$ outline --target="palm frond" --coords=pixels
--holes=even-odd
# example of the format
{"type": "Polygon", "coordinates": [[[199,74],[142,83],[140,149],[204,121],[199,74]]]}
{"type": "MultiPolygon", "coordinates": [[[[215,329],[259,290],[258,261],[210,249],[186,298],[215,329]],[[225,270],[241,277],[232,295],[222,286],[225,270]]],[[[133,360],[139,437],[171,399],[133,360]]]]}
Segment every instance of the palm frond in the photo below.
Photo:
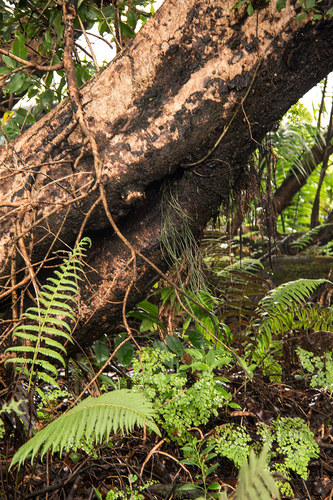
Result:
{"type": "Polygon", "coordinates": [[[41,459],[48,450],[52,449],[52,452],[79,448],[82,437],[89,438],[93,436],[98,444],[109,437],[111,432],[116,433],[119,428],[127,432],[131,431],[135,425],[141,426],[146,425],[160,436],[160,432],[153,420],[155,414],[152,404],[144,398],[142,394],[132,392],[128,390],[117,390],[95,398],[89,397],[68,412],[49,424],[26,443],[17,451],[12,460],[11,467],[16,463],[20,465],[30,456],[32,461],[40,451],[41,459]]]}

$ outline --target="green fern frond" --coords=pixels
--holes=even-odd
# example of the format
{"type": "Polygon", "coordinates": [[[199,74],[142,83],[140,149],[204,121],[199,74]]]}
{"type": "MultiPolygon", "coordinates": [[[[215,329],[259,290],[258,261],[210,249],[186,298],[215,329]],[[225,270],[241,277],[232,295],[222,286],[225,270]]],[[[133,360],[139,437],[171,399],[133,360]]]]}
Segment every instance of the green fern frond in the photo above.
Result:
{"type": "Polygon", "coordinates": [[[312,243],[313,237],[319,233],[322,229],[333,224],[330,223],[328,224],[323,224],[316,227],[307,232],[299,238],[290,244],[290,247],[298,250],[302,250],[306,247],[312,243]]]}
{"type": "Polygon", "coordinates": [[[272,475],[265,469],[268,449],[266,444],[259,457],[256,457],[255,453],[251,450],[249,457],[249,461],[244,463],[241,468],[239,474],[239,481],[236,493],[236,500],[271,500],[272,494],[279,500],[280,498],[280,493],[272,475]]]}
{"type": "Polygon", "coordinates": [[[257,273],[261,270],[265,268],[264,267],[261,262],[257,259],[250,258],[246,258],[233,264],[226,267],[221,271],[218,272],[217,275],[222,276],[228,274],[233,271],[241,271],[245,273],[257,273]]]}
{"type": "Polygon", "coordinates": [[[95,398],[89,397],[40,431],[17,451],[12,460],[11,467],[17,463],[21,465],[30,455],[32,461],[40,450],[41,459],[48,450],[52,449],[52,453],[56,451],[75,449],[81,445],[80,441],[83,437],[90,438],[92,435],[98,444],[109,437],[111,432],[116,433],[118,429],[125,429],[127,433],[132,430],[135,425],[141,426],[146,425],[160,436],[160,430],[153,421],[155,414],[152,404],[144,398],[142,394],[132,392],[128,390],[117,390],[95,398]]]}
{"type": "Polygon", "coordinates": [[[270,291],[268,293],[264,298],[260,300],[259,305],[267,311],[272,311],[277,310],[277,305],[280,304],[287,308],[294,302],[300,304],[306,301],[311,295],[317,287],[329,281],[326,279],[301,279],[285,283],[270,291]]]}
{"type": "Polygon", "coordinates": [[[268,344],[271,340],[272,333],[278,334],[282,334],[287,331],[313,328],[317,331],[320,330],[333,331],[333,310],[330,308],[324,308],[319,305],[313,304],[303,304],[318,286],[329,280],[323,279],[313,280],[303,279],[297,281],[286,283],[270,291],[259,303],[260,308],[255,311],[262,318],[256,318],[254,322],[256,330],[265,334],[268,344]]]}
{"type": "Polygon", "coordinates": [[[46,374],[44,379],[41,375],[42,371],[47,371],[57,376],[57,370],[50,362],[44,359],[39,359],[39,355],[59,361],[64,367],[66,365],[63,357],[55,348],[66,353],[66,349],[53,336],[64,338],[72,343],[70,322],[75,322],[75,313],[68,301],[78,305],[76,298],[80,292],[77,280],[83,280],[78,275],[78,271],[82,271],[82,264],[81,260],[84,255],[84,249],[87,244],[91,245],[91,240],[84,237],[60,267],[53,272],[56,277],[47,278],[50,284],[45,285],[36,298],[38,307],[31,307],[20,317],[33,323],[32,324],[20,325],[14,330],[13,337],[21,338],[26,345],[10,347],[6,352],[16,352],[23,353],[22,357],[9,358],[6,362],[25,366],[30,365],[29,386],[31,386],[32,378],[36,373],[35,366],[39,367],[38,373],[40,378],[48,381],[57,386],[56,380],[46,374]],[[31,358],[27,357],[27,353],[31,353],[31,358]]]}

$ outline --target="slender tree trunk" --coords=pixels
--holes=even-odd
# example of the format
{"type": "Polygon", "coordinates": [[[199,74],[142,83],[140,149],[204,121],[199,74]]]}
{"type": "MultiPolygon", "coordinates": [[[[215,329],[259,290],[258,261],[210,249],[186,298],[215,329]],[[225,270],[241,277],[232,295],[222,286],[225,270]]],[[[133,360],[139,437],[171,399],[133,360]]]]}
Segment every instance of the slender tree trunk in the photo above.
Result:
{"type": "Polygon", "coordinates": [[[311,229],[319,225],[319,218],[320,196],[321,190],[324,179],[328,165],[329,156],[331,151],[331,142],[333,134],[332,122],[333,120],[333,99],[332,104],[330,117],[326,141],[325,153],[321,170],[317,189],[315,199],[313,205],[311,216],[311,222],[310,227],[311,229]]]}
{"type": "MultiPolygon", "coordinates": [[[[185,224],[189,225],[195,238],[199,237],[205,225],[234,187],[241,184],[249,156],[277,120],[307,91],[333,69],[333,21],[325,18],[315,23],[309,16],[297,23],[294,7],[289,2],[279,15],[273,2],[259,6],[252,17],[247,16],[246,6],[232,11],[233,2],[217,0],[166,0],[156,14],[116,58],[79,90],[86,122],[96,141],[102,163],[101,183],[104,187],[109,210],[118,227],[134,248],[164,271],[169,266],[163,255],[161,233],[172,229],[180,234],[185,224]]],[[[114,232],[99,197],[98,180],[94,167],[93,155],[79,127],[74,121],[70,102],[66,100],[22,136],[0,149],[0,260],[2,295],[10,297],[13,287],[27,284],[30,260],[37,271],[40,263],[49,259],[53,251],[73,245],[84,222],[84,232],[92,237],[93,245],[87,256],[86,279],[83,285],[76,339],[82,343],[90,343],[104,332],[108,332],[121,313],[124,296],[133,280],[133,264],[130,251],[114,232]]],[[[148,263],[137,255],[135,280],[128,298],[128,308],[140,300],[158,275],[148,263]]]]}

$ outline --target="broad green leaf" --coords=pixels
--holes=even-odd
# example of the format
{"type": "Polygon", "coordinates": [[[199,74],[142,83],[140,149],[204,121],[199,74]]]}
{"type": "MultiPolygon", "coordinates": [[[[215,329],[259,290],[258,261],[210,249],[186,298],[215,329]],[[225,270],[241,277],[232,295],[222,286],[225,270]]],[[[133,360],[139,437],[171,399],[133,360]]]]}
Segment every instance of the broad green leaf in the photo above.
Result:
{"type": "Polygon", "coordinates": [[[79,11],[81,19],[84,15],[85,19],[85,20],[92,21],[98,21],[102,19],[102,15],[99,11],[98,6],[93,2],[92,2],[88,4],[90,5],[84,4],[83,3],[80,7],[80,11],[79,11]]]}
{"type": "Polygon", "coordinates": [[[112,386],[116,391],[118,387],[117,386],[111,379],[111,378],[106,375],[101,374],[100,376],[99,374],[99,379],[101,383],[107,386],[112,386]]]}
{"type": "Polygon", "coordinates": [[[153,343],[153,348],[155,349],[159,349],[163,351],[167,351],[170,352],[170,350],[166,344],[160,340],[159,339],[155,339],[153,343]]]}
{"type": "Polygon", "coordinates": [[[26,60],[27,56],[27,50],[25,44],[25,36],[19,32],[15,32],[16,37],[13,43],[11,51],[12,54],[25,60],[26,60]]]}
{"type": "Polygon", "coordinates": [[[116,18],[116,11],[114,6],[112,6],[108,5],[108,6],[103,7],[102,11],[106,19],[116,18]]]}
{"type": "Polygon", "coordinates": [[[253,11],[254,11],[252,4],[250,3],[247,8],[247,12],[250,17],[253,15],[253,11]]]}
{"type": "Polygon", "coordinates": [[[195,330],[188,330],[187,333],[188,336],[190,341],[193,345],[195,347],[199,349],[203,349],[206,345],[206,342],[205,342],[201,333],[195,330]]]}
{"type": "MultiPolygon", "coordinates": [[[[126,342],[123,346],[120,347],[116,354],[117,357],[120,363],[126,367],[130,364],[133,358],[134,354],[134,350],[132,345],[130,342],[126,342]]],[[[124,340],[121,336],[119,336],[115,338],[115,348],[117,348],[120,343],[124,340]]]]}
{"type": "Polygon", "coordinates": [[[109,357],[110,356],[108,347],[105,341],[101,340],[98,340],[94,342],[93,346],[93,350],[95,354],[96,360],[97,363],[101,365],[105,363],[109,357]]]}
{"type": "Polygon", "coordinates": [[[179,462],[185,465],[197,465],[197,464],[194,460],[190,459],[184,459],[179,462]]]}
{"type": "Polygon", "coordinates": [[[153,316],[155,316],[158,320],[158,314],[159,310],[157,306],[145,300],[143,301],[142,301],[136,306],[140,309],[142,309],[153,316]]]}
{"type": "Polygon", "coordinates": [[[316,3],[316,0],[306,0],[305,4],[307,9],[310,10],[311,10],[316,3]]]}
{"type": "Polygon", "coordinates": [[[51,30],[49,29],[47,30],[46,30],[43,38],[45,42],[49,45],[52,45],[53,40],[52,37],[51,30]]]}
{"type": "Polygon", "coordinates": [[[130,27],[134,29],[133,30],[136,28],[137,20],[135,13],[131,10],[129,10],[127,16],[127,21],[130,27]]]}
{"type": "Polygon", "coordinates": [[[215,360],[215,354],[213,349],[211,348],[208,352],[206,356],[205,360],[208,366],[210,366],[210,367],[214,364],[215,360]]]}
{"type": "Polygon", "coordinates": [[[170,350],[176,354],[178,356],[182,358],[184,355],[184,350],[183,346],[178,338],[174,337],[175,336],[166,335],[165,337],[165,341],[170,350]]]}
{"type": "MultiPolygon", "coordinates": [[[[217,463],[207,469],[206,474],[207,476],[213,472],[218,468],[219,464],[220,463],[217,463]]],[[[216,489],[215,487],[214,489],[216,489]]]]}
{"type": "Polygon", "coordinates": [[[183,485],[178,488],[178,491],[188,491],[200,489],[202,490],[202,489],[199,485],[192,483],[188,483],[183,485]]]}
{"type": "Polygon", "coordinates": [[[73,452],[69,454],[69,457],[74,464],[78,463],[82,458],[82,457],[81,453],[75,452],[73,452]]]}
{"type": "Polygon", "coordinates": [[[241,6],[245,3],[247,3],[248,0],[240,0],[236,2],[235,5],[229,10],[233,10],[241,6]]]}
{"type": "Polygon", "coordinates": [[[306,14],[307,13],[303,12],[297,16],[297,21],[299,22],[304,19],[305,19],[306,15],[306,14]]]}
{"type": "Polygon", "coordinates": [[[280,13],[282,9],[286,8],[286,0],[277,0],[276,5],[276,10],[280,13]]]}
{"type": "Polygon", "coordinates": [[[120,22],[121,27],[121,31],[123,35],[129,37],[127,38],[132,38],[136,35],[135,34],[128,25],[122,22],[120,22]]]}
{"type": "Polygon", "coordinates": [[[7,83],[4,90],[9,91],[10,95],[19,91],[23,85],[25,80],[23,72],[19,72],[14,74],[13,75],[7,83]]]}
{"type": "MultiPolygon", "coordinates": [[[[220,483],[216,482],[214,482],[209,485],[208,490],[215,490],[220,488],[221,487],[220,483]]],[[[216,464],[217,466],[219,465],[217,464],[216,464]]]]}
{"type": "Polygon", "coordinates": [[[15,69],[17,66],[16,62],[10,57],[2,54],[1,56],[3,61],[6,65],[8,68],[15,69]]]}
{"type": "MultiPolygon", "coordinates": [[[[57,36],[57,42],[63,38],[64,30],[64,24],[61,12],[59,10],[53,18],[51,18],[50,23],[54,29],[57,36]]],[[[56,64],[55,60],[54,62],[53,60],[53,64],[56,64]]]]}

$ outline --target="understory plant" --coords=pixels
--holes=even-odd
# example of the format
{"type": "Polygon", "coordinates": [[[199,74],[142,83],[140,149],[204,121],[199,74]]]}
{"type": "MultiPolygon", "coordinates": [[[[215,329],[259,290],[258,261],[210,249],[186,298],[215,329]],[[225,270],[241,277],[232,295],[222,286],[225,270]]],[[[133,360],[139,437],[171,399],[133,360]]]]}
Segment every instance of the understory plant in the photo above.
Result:
{"type": "MultiPolygon", "coordinates": [[[[144,394],[148,400],[152,401],[158,415],[158,420],[171,438],[181,442],[188,437],[187,428],[206,424],[212,415],[218,416],[217,409],[228,404],[240,408],[231,402],[231,394],[220,384],[228,380],[215,377],[214,372],[215,367],[227,365],[232,360],[225,353],[211,350],[207,354],[204,350],[194,349],[185,350],[193,360],[191,364],[180,364],[174,352],[170,350],[163,350],[158,347],[148,347],[141,350],[140,357],[133,358],[133,390],[144,394]]],[[[180,340],[173,338],[172,344],[177,346],[175,350],[179,349],[180,340]]]]}
{"type": "MultiPolygon", "coordinates": [[[[268,446],[264,445],[259,457],[251,450],[240,468],[238,485],[236,491],[229,497],[238,500],[271,500],[273,495],[276,500],[280,500],[280,492],[271,474],[267,469],[267,460],[268,446]]],[[[208,477],[215,472],[220,463],[209,464],[217,455],[214,451],[215,445],[203,441],[199,442],[194,438],[191,443],[182,448],[185,458],[181,463],[190,466],[196,466],[200,472],[196,478],[202,481],[202,486],[195,484],[185,484],[178,489],[183,492],[190,492],[194,490],[202,490],[203,494],[200,498],[216,498],[220,500],[227,500],[227,493],[220,491],[221,487],[220,483],[216,481],[210,482],[208,477]]]]}
{"type": "Polygon", "coordinates": [[[282,350],[282,335],[287,332],[292,333],[312,329],[316,331],[322,330],[333,331],[333,310],[316,304],[306,302],[314,291],[321,285],[329,281],[325,279],[301,279],[283,284],[271,290],[261,299],[255,312],[256,316],[248,326],[247,337],[245,344],[245,356],[251,360],[252,368],[258,367],[262,369],[265,374],[270,376],[271,381],[281,382],[282,367],[279,360],[282,350]]]}
{"type": "Polygon", "coordinates": [[[91,246],[91,239],[83,238],[59,268],[54,271],[54,276],[47,279],[49,283],[45,285],[36,297],[36,307],[30,307],[22,314],[21,319],[26,322],[16,327],[12,337],[22,339],[22,345],[10,347],[5,353],[19,353],[14,357],[9,358],[5,364],[12,363],[16,365],[16,369],[28,377],[28,391],[30,390],[33,380],[40,380],[60,388],[55,378],[58,374],[55,362],[57,361],[65,367],[63,355],[68,353],[63,345],[64,341],[73,342],[71,336],[71,323],[75,323],[75,312],[69,302],[77,306],[77,301],[80,291],[78,282],[83,279],[77,274],[82,271],[82,259],[84,255],[84,249],[87,244],[91,246]]]}
{"type": "MultiPolygon", "coordinates": [[[[204,441],[198,442],[195,436],[189,443],[181,448],[186,458],[181,461],[182,464],[195,466],[199,468],[200,473],[195,477],[202,480],[202,486],[195,484],[192,485],[193,489],[201,489],[204,494],[204,498],[207,498],[207,494],[211,493],[213,497],[216,496],[213,491],[220,490],[220,484],[217,482],[211,482],[208,486],[207,481],[208,476],[216,470],[219,464],[217,463],[210,466],[209,463],[212,459],[216,457],[216,453],[213,451],[215,446],[213,445],[209,445],[204,441]]],[[[188,490],[189,489],[188,485],[185,485],[179,489],[188,490]]]]}
{"type": "Polygon", "coordinates": [[[333,366],[332,353],[328,352],[321,356],[315,356],[313,353],[300,348],[297,348],[296,352],[299,358],[301,366],[301,370],[304,376],[308,376],[310,380],[310,386],[320,388],[331,393],[333,392],[333,366]]]}
{"type": "MultiPolygon", "coordinates": [[[[267,460],[266,467],[273,473],[278,472],[282,474],[286,479],[290,478],[290,470],[299,475],[303,480],[307,479],[308,471],[308,464],[310,460],[319,456],[319,448],[314,439],[314,435],[306,425],[302,419],[296,418],[283,417],[275,420],[269,425],[262,423],[258,424],[257,429],[257,436],[255,442],[249,435],[244,426],[235,426],[228,424],[218,427],[214,436],[209,437],[209,444],[214,446],[215,452],[219,455],[233,461],[236,468],[240,468],[249,455],[252,448],[258,452],[265,447],[267,450],[267,460]]],[[[283,492],[291,494],[292,490],[288,482],[281,486],[283,492]]]]}
{"type": "Polygon", "coordinates": [[[96,398],[89,397],[48,425],[27,442],[17,451],[12,460],[11,467],[17,463],[21,465],[28,457],[32,461],[36,455],[44,456],[48,450],[61,452],[75,450],[80,446],[82,438],[89,440],[92,436],[97,444],[106,441],[111,433],[116,433],[118,429],[130,431],[137,425],[142,427],[146,425],[160,436],[160,432],[153,420],[155,413],[150,402],[140,395],[127,390],[120,390],[106,393],[96,398]]]}
{"type": "MultiPolygon", "coordinates": [[[[60,389],[55,377],[58,373],[57,367],[44,357],[58,361],[65,367],[64,357],[57,351],[66,352],[58,337],[71,341],[71,328],[68,323],[75,320],[75,312],[67,302],[72,301],[76,306],[79,291],[77,271],[81,271],[84,244],[91,243],[88,238],[84,238],[59,268],[53,272],[56,276],[48,279],[51,284],[45,285],[36,298],[37,306],[28,309],[21,317],[31,322],[15,328],[14,335],[25,341],[29,341],[29,345],[12,347],[8,351],[23,355],[8,360],[20,366],[24,375],[28,375],[28,390],[30,390],[33,379],[37,385],[39,379],[50,384],[51,393],[54,388],[60,389]],[[31,358],[24,357],[25,353],[31,354],[31,358]]],[[[11,467],[17,463],[19,467],[28,457],[32,461],[38,454],[42,458],[48,450],[61,452],[75,450],[80,447],[83,439],[89,442],[101,443],[119,429],[128,432],[136,425],[146,425],[160,435],[160,431],[153,420],[155,413],[150,402],[140,395],[124,389],[106,393],[97,398],[87,398],[39,431],[16,452],[11,463],[11,467]]]]}

